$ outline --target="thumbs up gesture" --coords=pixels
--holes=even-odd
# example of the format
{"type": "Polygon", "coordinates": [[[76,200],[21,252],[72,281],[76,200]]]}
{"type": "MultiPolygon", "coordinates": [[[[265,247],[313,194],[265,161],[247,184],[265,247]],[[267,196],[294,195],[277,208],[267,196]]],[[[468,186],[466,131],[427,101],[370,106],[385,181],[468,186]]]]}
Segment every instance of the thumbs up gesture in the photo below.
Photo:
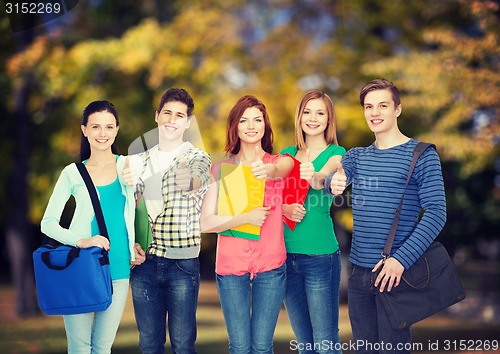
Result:
{"type": "Polygon", "coordinates": [[[175,182],[178,188],[184,191],[191,191],[193,188],[193,178],[190,171],[187,167],[187,162],[185,158],[181,158],[180,162],[180,166],[176,172],[175,178],[175,182]]]}
{"type": "Polygon", "coordinates": [[[331,191],[334,195],[342,194],[346,187],[347,183],[347,178],[344,170],[341,163],[339,162],[337,166],[337,170],[334,174],[330,183],[330,187],[331,191]]]}
{"type": "Polygon", "coordinates": [[[122,172],[122,176],[125,184],[129,186],[135,186],[137,183],[142,173],[143,163],[141,157],[137,155],[132,155],[127,157],[126,158],[124,168],[122,172]]]}
{"type": "Polygon", "coordinates": [[[262,160],[258,156],[260,155],[261,151],[260,147],[256,145],[255,148],[255,152],[256,160],[250,165],[252,172],[253,175],[258,179],[266,179],[268,176],[265,165],[262,160]]]}
{"type": "Polygon", "coordinates": [[[300,167],[300,178],[306,180],[311,184],[314,176],[315,170],[310,158],[310,150],[308,149],[307,148],[306,153],[305,161],[301,162],[300,167]]]}

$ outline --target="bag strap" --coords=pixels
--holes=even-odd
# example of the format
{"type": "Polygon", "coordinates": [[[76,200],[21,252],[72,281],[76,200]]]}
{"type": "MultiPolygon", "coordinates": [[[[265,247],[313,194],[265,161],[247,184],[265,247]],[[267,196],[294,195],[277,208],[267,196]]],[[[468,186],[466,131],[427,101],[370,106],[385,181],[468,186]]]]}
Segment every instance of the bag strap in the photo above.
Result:
{"type": "Polygon", "coordinates": [[[414,169],[419,158],[427,148],[431,146],[435,148],[434,144],[419,142],[414,148],[412,161],[410,165],[405,186],[398,206],[395,212],[394,218],[382,255],[383,259],[387,259],[390,255],[397,228],[404,199],[404,195],[406,191],[414,169]]]}
{"type": "Polygon", "coordinates": [[[89,193],[92,203],[101,235],[109,239],[108,233],[105,222],[102,210],[95,187],[89,174],[85,166],[82,162],[78,162],[76,165],[85,183],[89,193]]]}

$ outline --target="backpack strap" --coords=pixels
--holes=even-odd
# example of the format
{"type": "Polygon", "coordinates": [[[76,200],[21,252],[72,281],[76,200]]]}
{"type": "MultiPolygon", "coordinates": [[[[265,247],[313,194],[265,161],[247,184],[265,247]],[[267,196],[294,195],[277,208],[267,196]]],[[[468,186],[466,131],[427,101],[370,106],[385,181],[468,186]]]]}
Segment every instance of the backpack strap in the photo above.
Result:
{"type": "Polygon", "coordinates": [[[410,165],[405,186],[401,197],[400,202],[396,210],[393,222],[383,251],[381,256],[385,259],[389,257],[391,251],[397,228],[403,203],[405,193],[412,175],[414,169],[419,158],[427,148],[431,146],[435,149],[436,148],[434,144],[419,142],[414,148],[412,161],[410,165]]]}
{"type": "Polygon", "coordinates": [[[98,198],[97,192],[94,184],[85,166],[82,162],[78,162],[76,165],[85,183],[89,193],[92,203],[101,235],[109,239],[108,233],[105,222],[100,202],[98,198]]]}

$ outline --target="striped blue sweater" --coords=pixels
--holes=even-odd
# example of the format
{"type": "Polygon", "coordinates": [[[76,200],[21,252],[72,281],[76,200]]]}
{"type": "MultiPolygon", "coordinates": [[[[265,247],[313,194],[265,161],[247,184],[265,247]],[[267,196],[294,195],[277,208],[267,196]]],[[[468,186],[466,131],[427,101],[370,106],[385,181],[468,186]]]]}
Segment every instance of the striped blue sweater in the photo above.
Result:
{"type": "MultiPolygon", "coordinates": [[[[348,179],[348,184],[352,183],[352,208],[354,222],[350,260],[353,264],[363,267],[372,268],[379,261],[398,205],[405,185],[414,147],[418,142],[411,138],[407,143],[383,150],[379,149],[373,144],[365,148],[353,148],[342,157],[342,164],[348,179]]],[[[433,148],[428,148],[419,159],[417,163],[406,191],[395,239],[392,247],[391,256],[395,258],[407,269],[418,259],[443,228],[446,220],[446,205],[444,187],[439,157],[433,148]],[[419,220],[420,209],[424,209],[423,217],[419,220]]],[[[331,194],[329,186],[333,173],[325,182],[325,189],[331,194]]]]}

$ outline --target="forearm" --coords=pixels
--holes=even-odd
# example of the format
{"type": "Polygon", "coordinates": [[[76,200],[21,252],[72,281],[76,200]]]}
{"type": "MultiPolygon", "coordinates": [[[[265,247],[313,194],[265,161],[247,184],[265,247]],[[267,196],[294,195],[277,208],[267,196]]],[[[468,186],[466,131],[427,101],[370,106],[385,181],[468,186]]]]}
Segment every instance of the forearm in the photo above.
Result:
{"type": "Polygon", "coordinates": [[[269,179],[284,179],[289,175],[293,168],[294,164],[293,160],[289,157],[283,157],[277,161],[273,164],[265,164],[266,170],[267,175],[269,179]]]}
{"type": "Polygon", "coordinates": [[[316,190],[320,190],[324,188],[324,184],[327,177],[324,173],[319,172],[315,172],[312,179],[310,184],[312,188],[316,190]]]}
{"type": "Polygon", "coordinates": [[[210,172],[211,161],[208,155],[204,154],[198,156],[194,159],[190,168],[193,178],[193,189],[197,190],[204,187],[209,185],[211,181],[210,172]]]}
{"type": "Polygon", "coordinates": [[[393,257],[395,258],[407,269],[417,260],[439,234],[446,222],[446,208],[443,204],[442,206],[436,206],[426,209],[422,218],[418,223],[416,227],[408,238],[394,254],[393,257]],[[415,247],[416,244],[419,247],[415,247]]]}
{"type": "Polygon", "coordinates": [[[73,246],[76,246],[77,241],[83,237],[77,235],[70,230],[65,228],[61,227],[59,223],[59,219],[54,218],[50,217],[44,217],[41,222],[41,232],[47,236],[61,243],[73,246]]]}
{"type": "Polygon", "coordinates": [[[417,178],[419,206],[424,210],[424,214],[408,238],[395,253],[394,257],[398,259],[404,266],[407,269],[417,260],[439,234],[445,225],[446,219],[446,199],[443,180],[439,158],[434,149],[428,149],[422,156],[415,169],[414,174],[417,178]]]}

